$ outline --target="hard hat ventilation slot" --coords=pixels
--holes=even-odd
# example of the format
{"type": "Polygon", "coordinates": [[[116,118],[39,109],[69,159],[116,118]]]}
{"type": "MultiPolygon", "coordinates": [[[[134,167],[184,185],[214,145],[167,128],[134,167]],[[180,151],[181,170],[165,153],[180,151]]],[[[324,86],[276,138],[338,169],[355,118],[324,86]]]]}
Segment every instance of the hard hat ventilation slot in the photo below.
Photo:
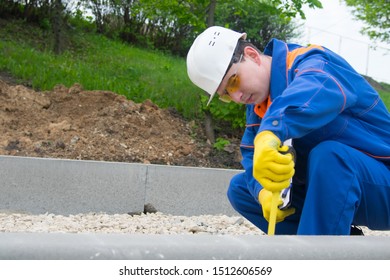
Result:
{"type": "Polygon", "coordinates": [[[213,41],[212,39],[209,43],[209,46],[214,46],[216,42],[215,39],[216,41],[216,37],[220,35],[220,32],[215,32],[214,35],[213,41]]]}

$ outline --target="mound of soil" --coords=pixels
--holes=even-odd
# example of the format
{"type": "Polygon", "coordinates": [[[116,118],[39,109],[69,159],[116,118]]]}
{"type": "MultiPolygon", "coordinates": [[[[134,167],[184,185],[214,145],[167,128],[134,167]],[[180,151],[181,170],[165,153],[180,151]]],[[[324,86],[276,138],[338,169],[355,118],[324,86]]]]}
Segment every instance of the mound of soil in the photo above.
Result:
{"type": "Polygon", "coordinates": [[[58,84],[52,91],[39,92],[23,85],[17,84],[8,76],[3,73],[0,77],[0,121],[1,125],[0,142],[0,154],[5,155],[86,160],[146,163],[170,165],[225,168],[240,168],[239,139],[227,139],[232,143],[222,151],[218,151],[208,144],[204,132],[192,121],[187,121],[173,110],[162,109],[148,100],[140,105],[113,92],[96,90],[92,91],[83,90],[82,85],[76,84],[69,88],[58,84]]]}

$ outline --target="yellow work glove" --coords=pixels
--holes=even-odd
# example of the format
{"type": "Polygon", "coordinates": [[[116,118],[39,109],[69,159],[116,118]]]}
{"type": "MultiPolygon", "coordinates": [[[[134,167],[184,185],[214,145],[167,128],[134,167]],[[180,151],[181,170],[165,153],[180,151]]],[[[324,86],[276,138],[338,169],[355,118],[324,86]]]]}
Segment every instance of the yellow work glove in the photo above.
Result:
{"type": "Polygon", "coordinates": [[[257,135],[254,141],[253,175],[256,180],[266,189],[272,192],[279,192],[290,185],[290,180],[293,176],[295,171],[294,168],[294,162],[292,154],[285,154],[288,150],[288,146],[281,146],[281,141],[277,136],[270,131],[263,131],[257,135]]]}
{"type": "MultiPolygon", "coordinates": [[[[269,222],[270,215],[272,203],[272,192],[269,191],[265,189],[262,189],[259,194],[258,198],[260,203],[261,204],[264,218],[269,222]]],[[[295,213],[295,208],[288,208],[284,210],[279,210],[281,209],[277,208],[276,218],[276,222],[280,222],[284,220],[287,217],[295,213]]],[[[281,198],[278,202],[278,206],[282,204],[283,204],[283,202],[281,198]]]]}

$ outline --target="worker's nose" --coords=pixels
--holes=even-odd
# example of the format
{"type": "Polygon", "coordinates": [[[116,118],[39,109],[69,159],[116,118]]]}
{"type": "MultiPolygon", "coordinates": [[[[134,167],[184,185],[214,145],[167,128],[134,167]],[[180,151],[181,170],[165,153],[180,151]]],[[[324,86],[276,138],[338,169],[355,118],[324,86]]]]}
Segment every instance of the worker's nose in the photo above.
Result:
{"type": "Polygon", "coordinates": [[[235,92],[230,94],[231,97],[233,101],[237,103],[241,103],[243,102],[242,97],[243,97],[243,93],[239,90],[235,91],[235,92]]]}

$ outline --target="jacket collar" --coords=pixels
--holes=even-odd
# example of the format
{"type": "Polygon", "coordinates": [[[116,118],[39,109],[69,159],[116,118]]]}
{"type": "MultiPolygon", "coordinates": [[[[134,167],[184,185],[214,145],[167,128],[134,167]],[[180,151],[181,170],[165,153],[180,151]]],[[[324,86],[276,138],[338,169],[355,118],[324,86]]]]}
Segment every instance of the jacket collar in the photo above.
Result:
{"type": "Polygon", "coordinates": [[[270,90],[271,100],[272,101],[283,92],[286,88],[288,83],[287,82],[288,77],[287,72],[287,67],[286,62],[287,58],[288,48],[287,44],[277,39],[272,39],[267,45],[263,53],[272,57],[271,72],[270,90]]]}

